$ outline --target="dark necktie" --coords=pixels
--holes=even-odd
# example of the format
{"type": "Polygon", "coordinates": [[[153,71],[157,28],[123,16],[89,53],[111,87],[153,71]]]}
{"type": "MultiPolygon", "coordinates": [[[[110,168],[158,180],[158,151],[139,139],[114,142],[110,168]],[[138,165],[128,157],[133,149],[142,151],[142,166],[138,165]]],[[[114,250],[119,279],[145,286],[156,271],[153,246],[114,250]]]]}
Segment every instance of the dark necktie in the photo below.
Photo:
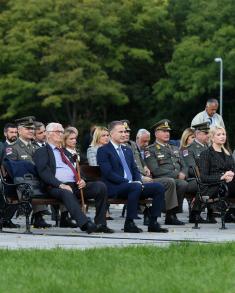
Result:
{"type": "Polygon", "coordinates": [[[73,165],[70,161],[66,156],[64,153],[63,149],[61,148],[57,148],[55,149],[59,150],[61,157],[62,161],[67,165],[69,166],[69,167],[72,171],[74,175],[76,182],[80,181],[79,180],[79,177],[77,172],[73,165]]]}
{"type": "Polygon", "coordinates": [[[131,181],[132,181],[132,175],[129,168],[124,155],[122,151],[121,147],[120,145],[117,149],[118,153],[119,156],[124,170],[126,174],[128,180],[131,181]]]}
{"type": "Polygon", "coordinates": [[[212,125],[212,118],[211,117],[207,118],[209,119],[209,124],[212,125]]]}

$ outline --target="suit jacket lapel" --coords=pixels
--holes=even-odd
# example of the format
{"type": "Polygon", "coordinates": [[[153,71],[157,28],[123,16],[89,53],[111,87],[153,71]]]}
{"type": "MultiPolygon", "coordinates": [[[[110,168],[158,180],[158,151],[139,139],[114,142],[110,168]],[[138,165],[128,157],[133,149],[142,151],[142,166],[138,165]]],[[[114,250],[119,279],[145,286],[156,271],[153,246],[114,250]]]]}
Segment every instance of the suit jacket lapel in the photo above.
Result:
{"type": "Polygon", "coordinates": [[[49,144],[46,144],[47,152],[48,152],[49,162],[50,165],[52,170],[53,170],[54,174],[56,171],[56,163],[54,154],[52,150],[52,149],[49,144]]]}

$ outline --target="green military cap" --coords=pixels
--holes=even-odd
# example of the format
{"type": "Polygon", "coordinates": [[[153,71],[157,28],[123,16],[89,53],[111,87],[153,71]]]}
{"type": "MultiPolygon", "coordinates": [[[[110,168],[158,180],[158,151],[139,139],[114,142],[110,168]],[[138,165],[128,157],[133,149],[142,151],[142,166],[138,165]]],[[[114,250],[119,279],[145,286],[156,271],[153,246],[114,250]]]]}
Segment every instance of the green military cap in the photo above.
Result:
{"type": "Polygon", "coordinates": [[[154,131],[159,130],[171,130],[171,128],[170,124],[171,124],[170,120],[166,119],[162,119],[164,120],[161,120],[153,125],[152,128],[156,130],[154,131]]]}
{"type": "Polygon", "coordinates": [[[131,131],[130,126],[129,128],[130,122],[130,121],[126,119],[120,121],[123,123],[123,124],[126,130],[127,131],[131,131]]]}
{"type": "Polygon", "coordinates": [[[209,124],[210,126],[209,122],[205,122],[203,123],[197,124],[192,126],[193,129],[205,132],[207,132],[211,129],[210,128],[209,124]]]}
{"type": "Polygon", "coordinates": [[[26,116],[28,117],[23,117],[15,120],[15,122],[17,125],[18,126],[22,126],[26,128],[34,128],[35,126],[35,122],[36,118],[33,116],[26,116]]]}

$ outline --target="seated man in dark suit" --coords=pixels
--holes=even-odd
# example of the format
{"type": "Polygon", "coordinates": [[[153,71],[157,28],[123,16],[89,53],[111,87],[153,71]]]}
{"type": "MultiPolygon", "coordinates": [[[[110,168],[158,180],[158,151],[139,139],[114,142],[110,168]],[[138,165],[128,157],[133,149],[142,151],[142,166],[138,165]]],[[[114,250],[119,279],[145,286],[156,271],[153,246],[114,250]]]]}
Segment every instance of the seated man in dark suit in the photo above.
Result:
{"type": "Polygon", "coordinates": [[[39,176],[48,188],[48,193],[52,196],[61,200],[64,204],[75,221],[82,231],[89,233],[95,232],[112,233],[115,231],[107,227],[105,217],[107,201],[107,189],[104,183],[99,181],[86,183],[83,179],[79,179],[76,174],[77,174],[75,169],[61,148],[64,130],[61,124],[57,123],[51,123],[46,126],[47,144],[36,151],[34,155],[34,160],[39,176]],[[85,198],[94,198],[96,209],[95,224],[88,219],[81,209],[77,195],[79,195],[79,189],[84,189],[85,198]]]}
{"type": "Polygon", "coordinates": [[[158,183],[149,183],[143,184],[141,181],[141,177],[133,157],[133,154],[130,148],[122,145],[125,140],[125,128],[122,121],[112,121],[109,126],[111,141],[107,144],[99,148],[97,154],[97,162],[101,169],[102,177],[108,188],[108,193],[110,197],[117,197],[121,198],[123,197],[128,199],[127,208],[127,215],[124,227],[124,232],[139,233],[143,231],[135,225],[134,221],[137,217],[137,212],[138,202],[140,198],[145,198],[152,197],[153,199],[150,223],[148,227],[148,232],[168,232],[168,230],[160,227],[159,223],[157,221],[157,217],[161,217],[161,211],[164,204],[164,187],[158,183]]]}

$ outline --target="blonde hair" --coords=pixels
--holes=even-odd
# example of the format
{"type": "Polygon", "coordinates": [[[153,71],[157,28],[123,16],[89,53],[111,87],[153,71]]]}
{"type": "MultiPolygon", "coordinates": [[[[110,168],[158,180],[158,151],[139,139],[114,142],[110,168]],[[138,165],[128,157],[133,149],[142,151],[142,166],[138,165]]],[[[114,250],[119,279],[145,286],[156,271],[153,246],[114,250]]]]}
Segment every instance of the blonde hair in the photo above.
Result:
{"type": "Polygon", "coordinates": [[[91,146],[95,146],[99,145],[99,141],[101,137],[103,131],[104,131],[109,133],[108,129],[105,127],[101,126],[97,126],[93,134],[92,143],[91,141],[91,146]]]}
{"type": "MultiPolygon", "coordinates": [[[[226,135],[226,131],[225,128],[224,128],[220,126],[212,126],[210,129],[209,134],[210,144],[214,143],[213,142],[212,140],[218,130],[221,130],[225,132],[226,135]]],[[[222,149],[227,155],[230,155],[230,153],[228,149],[227,149],[225,145],[224,146],[223,144],[222,149]]]]}
{"type": "Polygon", "coordinates": [[[186,128],[183,132],[181,137],[180,144],[180,149],[182,148],[186,148],[188,146],[187,142],[189,137],[192,135],[194,135],[195,131],[191,128],[186,128]]]}
{"type": "Polygon", "coordinates": [[[66,147],[66,141],[71,134],[76,134],[74,135],[78,136],[78,130],[74,127],[70,126],[66,128],[65,128],[64,132],[63,141],[63,147],[66,147]]]}

